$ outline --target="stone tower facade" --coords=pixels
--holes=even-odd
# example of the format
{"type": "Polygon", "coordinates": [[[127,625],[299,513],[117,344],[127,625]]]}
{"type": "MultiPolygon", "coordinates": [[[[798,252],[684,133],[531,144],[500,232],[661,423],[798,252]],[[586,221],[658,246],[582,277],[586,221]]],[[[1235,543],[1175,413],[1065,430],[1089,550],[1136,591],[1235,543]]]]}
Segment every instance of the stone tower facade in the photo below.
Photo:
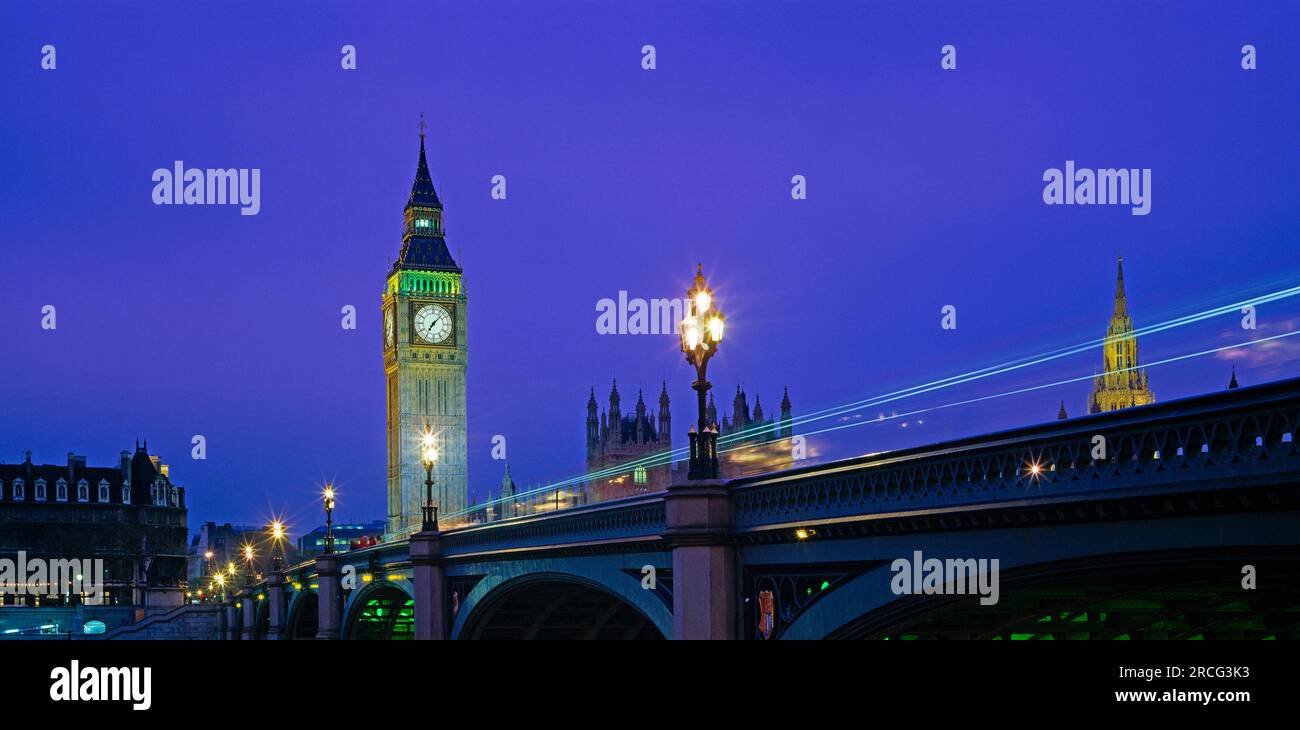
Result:
{"type": "Polygon", "coordinates": [[[1118,265],[1117,283],[1113,314],[1108,327],[1103,352],[1103,372],[1095,377],[1088,407],[1088,413],[1105,412],[1154,403],[1156,398],[1149,387],[1146,371],[1139,367],[1138,344],[1127,308],[1122,258],[1118,265]]]}
{"type": "Polygon", "coordinates": [[[404,213],[404,228],[399,256],[388,275],[382,298],[382,348],[386,387],[387,475],[388,529],[391,534],[420,527],[425,496],[425,470],[421,462],[421,440],[426,427],[434,433],[439,457],[433,469],[434,495],[444,525],[457,522],[456,516],[467,507],[466,377],[467,359],[467,299],[461,270],[450,254],[445,239],[442,205],[433,186],[426,159],[424,134],[421,130],[417,172],[404,213]]]}

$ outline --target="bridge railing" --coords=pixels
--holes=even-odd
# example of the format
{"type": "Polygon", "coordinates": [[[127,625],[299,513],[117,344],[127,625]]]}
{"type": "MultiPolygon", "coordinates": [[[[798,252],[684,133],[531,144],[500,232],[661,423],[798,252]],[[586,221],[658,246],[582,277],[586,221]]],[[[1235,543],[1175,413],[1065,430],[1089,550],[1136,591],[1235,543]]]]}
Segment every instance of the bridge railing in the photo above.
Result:
{"type": "Polygon", "coordinates": [[[627,541],[639,538],[656,539],[665,530],[666,516],[662,493],[651,493],[535,515],[451,530],[443,533],[443,554],[450,557],[506,549],[585,544],[595,544],[607,541],[627,541]]]}
{"type": "Polygon", "coordinates": [[[732,482],[733,526],[742,529],[824,518],[970,506],[1019,500],[1055,501],[1096,498],[1106,492],[1159,491],[1175,484],[1197,488],[1216,488],[1231,476],[1234,487],[1296,479],[1300,472],[1296,435],[1300,412],[1300,378],[1287,381],[1056,422],[732,482]],[[1093,458],[1098,445],[1104,448],[1105,458],[1093,458]]]}

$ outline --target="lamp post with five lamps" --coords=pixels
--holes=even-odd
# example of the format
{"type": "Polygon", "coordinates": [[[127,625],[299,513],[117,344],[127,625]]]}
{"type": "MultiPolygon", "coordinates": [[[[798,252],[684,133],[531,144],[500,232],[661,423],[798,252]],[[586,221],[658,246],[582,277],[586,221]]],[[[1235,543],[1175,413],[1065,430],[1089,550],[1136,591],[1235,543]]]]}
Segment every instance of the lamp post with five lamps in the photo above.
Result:
{"type": "Polygon", "coordinates": [[[707,363],[718,349],[723,337],[725,315],[718,309],[702,272],[702,264],[698,264],[693,286],[687,295],[686,309],[681,325],[681,347],[688,363],[695,367],[697,377],[691,388],[697,391],[698,414],[697,424],[688,435],[690,441],[689,480],[717,479],[719,475],[717,452],[717,425],[707,423],[706,395],[711,386],[706,377],[707,363]]]}

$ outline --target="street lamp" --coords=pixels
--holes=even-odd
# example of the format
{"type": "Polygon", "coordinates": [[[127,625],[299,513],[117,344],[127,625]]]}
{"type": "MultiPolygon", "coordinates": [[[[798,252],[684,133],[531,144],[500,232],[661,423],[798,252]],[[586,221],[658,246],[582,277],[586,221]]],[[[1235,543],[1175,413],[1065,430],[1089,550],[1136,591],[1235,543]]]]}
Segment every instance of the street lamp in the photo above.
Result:
{"type": "Polygon", "coordinates": [[[245,561],[250,581],[254,574],[254,564],[253,566],[255,555],[253,545],[249,543],[245,543],[242,549],[243,557],[245,561]]]}
{"type": "Polygon", "coordinates": [[[692,288],[687,294],[686,310],[681,325],[681,347],[688,363],[695,367],[697,378],[691,387],[697,392],[698,406],[698,434],[694,426],[688,435],[690,442],[690,455],[688,479],[718,479],[717,438],[717,426],[706,422],[706,395],[711,386],[706,377],[707,364],[722,341],[725,317],[718,309],[702,273],[702,264],[697,264],[697,271],[692,288]]]}
{"type": "Polygon", "coordinates": [[[210,574],[212,573],[212,561],[214,557],[214,552],[211,550],[209,550],[204,553],[204,556],[207,562],[207,573],[210,574]]]}
{"type": "Polygon", "coordinates": [[[423,531],[438,531],[438,505],[433,501],[433,489],[432,469],[438,457],[434,434],[426,425],[421,444],[421,459],[426,471],[426,501],[423,514],[423,531]]]}
{"type": "Polygon", "coordinates": [[[279,519],[273,521],[269,528],[271,533],[271,542],[272,540],[271,552],[272,570],[278,571],[282,568],[283,558],[282,541],[285,539],[286,533],[285,527],[279,519]]]}
{"type": "Polygon", "coordinates": [[[332,513],[335,506],[335,496],[334,491],[331,485],[327,485],[323,493],[323,501],[327,519],[324,554],[329,555],[333,554],[332,513]]]}

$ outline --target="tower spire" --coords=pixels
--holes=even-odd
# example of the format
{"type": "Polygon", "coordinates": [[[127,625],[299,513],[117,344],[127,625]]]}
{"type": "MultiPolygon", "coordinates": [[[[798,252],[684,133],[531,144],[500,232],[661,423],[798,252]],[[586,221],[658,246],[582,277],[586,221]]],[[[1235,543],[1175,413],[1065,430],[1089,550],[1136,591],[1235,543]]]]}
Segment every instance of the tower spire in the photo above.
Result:
{"type": "Polygon", "coordinates": [[[441,209],[442,205],[434,188],[428,166],[425,145],[425,123],[422,113],[419,125],[420,131],[420,149],[416,175],[408,201],[407,208],[418,207],[436,209],[441,209]]]}
{"type": "Polygon", "coordinates": [[[1117,264],[1116,288],[1113,313],[1108,326],[1103,344],[1103,370],[1100,376],[1095,375],[1093,389],[1088,408],[1089,413],[1106,412],[1155,402],[1155,397],[1149,387],[1145,370],[1141,370],[1137,339],[1127,307],[1125,284],[1121,257],[1117,264]]]}
{"type": "Polygon", "coordinates": [[[443,207],[434,187],[429,169],[425,144],[425,122],[421,114],[420,129],[420,147],[416,173],[404,212],[404,230],[402,247],[393,269],[435,271],[461,274],[461,270],[450,253],[445,240],[445,230],[443,224],[443,207]]]}
{"type": "Polygon", "coordinates": [[[1118,260],[1117,278],[1114,308],[1114,314],[1117,316],[1127,316],[1126,295],[1123,271],[1123,260],[1120,256],[1118,260]]]}

